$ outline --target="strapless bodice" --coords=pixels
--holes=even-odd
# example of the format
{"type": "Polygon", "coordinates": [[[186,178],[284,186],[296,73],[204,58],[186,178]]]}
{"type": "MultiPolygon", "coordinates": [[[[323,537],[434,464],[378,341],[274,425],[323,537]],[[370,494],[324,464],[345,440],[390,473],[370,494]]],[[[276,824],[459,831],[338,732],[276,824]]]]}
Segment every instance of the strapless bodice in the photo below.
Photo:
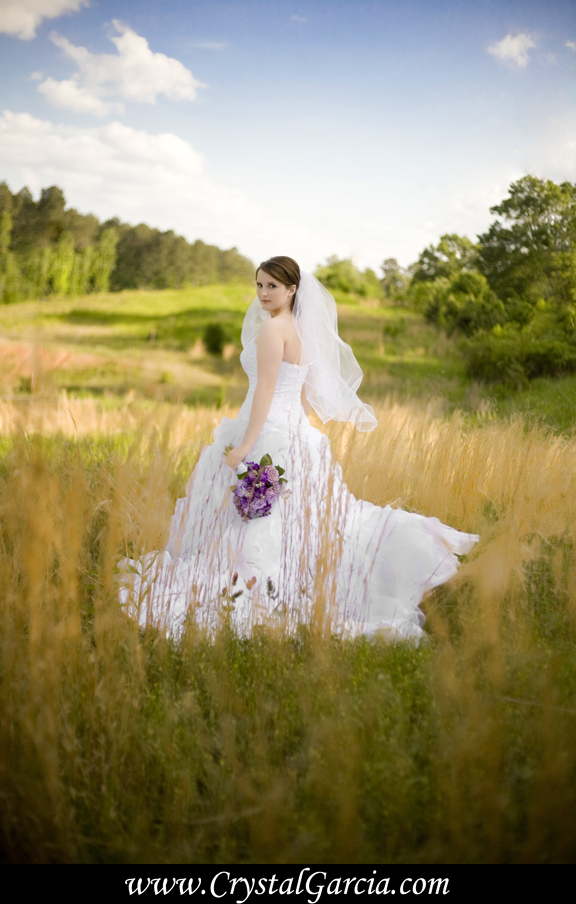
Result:
{"type": "Polygon", "coordinates": [[[436,519],[355,499],[346,487],[340,466],[332,459],[328,437],[310,424],[301,403],[301,392],[308,368],[282,362],[268,418],[249,454],[250,461],[260,461],[265,454],[284,469],[289,495],[275,502],[269,516],[243,522],[233,503],[230,490],[234,476],[224,461],[226,449],[238,447],[244,440],[257,383],[256,345],[253,341],[242,351],[241,362],[251,384],[237,419],[224,417],[214,433],[214,442],[203,449],[186,488],[186,496],[177,501],[165,552],[153,551],[140,561],[124,560],[126,575],[120,598],[143,626],[151,622],[179,633],[191,618],[204,630],[221,625],[225,610],[239,631],[249,631],[259,622],[291,631],[299,623],[311,625],[319,612],[318,600],[326,601],[336,620],[333,631],[385,632],[386,636],[418,639],[422,633],[423,614],[417,606],[425,593],[454,576],[458,565],[457,556],[469,552],[479,537],[453,530],[436,519]]]}
{"type": "MultiPolygon", "coordinates": [[[[274,394],[266,424],[270,426],[280,427],[284,429],[295,425],[303,415],[303,409],[301,403],[301,392],[307,370],[306,366],[301,366],[282,361],[280,367],[274,394]]],[[[249,417],[251,409],[254,391],[257,384],[257,351],[255,339],[243,349],[240,358],[240,362],[249,380],[249,389],[245,400],[239,413],[238,418],[249,417]]]]}

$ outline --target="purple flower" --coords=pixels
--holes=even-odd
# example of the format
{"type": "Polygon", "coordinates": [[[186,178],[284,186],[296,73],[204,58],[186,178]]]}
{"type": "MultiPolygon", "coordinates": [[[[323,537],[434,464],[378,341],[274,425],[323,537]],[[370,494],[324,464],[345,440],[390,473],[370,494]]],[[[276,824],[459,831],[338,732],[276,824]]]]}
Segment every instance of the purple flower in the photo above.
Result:
{"type": "Polygon", "coordinates": [[[279,484],[279,474],[284,473],[282,468],[273,466],[270,455],[264,455],[260,464],[253,462],[246,462],[247,473],[232,489],[235,508],[244,520],[249,520],[269,515],[276,500],[285,497],[290,494],[279,484]]]}

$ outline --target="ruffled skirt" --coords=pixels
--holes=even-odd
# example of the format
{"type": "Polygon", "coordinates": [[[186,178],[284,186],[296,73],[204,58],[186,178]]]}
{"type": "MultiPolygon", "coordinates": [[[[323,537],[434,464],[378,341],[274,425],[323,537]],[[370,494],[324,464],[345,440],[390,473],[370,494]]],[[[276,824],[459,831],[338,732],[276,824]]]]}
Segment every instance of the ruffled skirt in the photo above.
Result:
{"type": "Polygon", "coordinates": [[[282,630],[294,630],[299,623],[319,624],[329,631],[349,634],[386,632],[390,637],[420,639],[425,618],[418,605],[429,590],[448,581],[458,571],[458,557],[471,551],[479,536],[460,532],[432,518],[355,499],[343,482],[341,469],[331,456],[329,440],[303,416],[291,430],[280,424],[266,424],[249,458],[257,462],[266,452],[285,469],[291,496],[275,503],[269,516],[244,522],[233,505],[230,488],[237,478],[222,460],[226,445],[240,445],[246,429],[246,418],[223,418],[211,445],[204,449],[186,489],[186,496],[177,502],[166,550],[153,552],[138,561],[124,559],[120,564],[120,602],[143,625],[151,623],[178,636],[188,620],[210,631],[229,618],[240,632],[249,633],[256,624],[278,625],[282,630]]]}

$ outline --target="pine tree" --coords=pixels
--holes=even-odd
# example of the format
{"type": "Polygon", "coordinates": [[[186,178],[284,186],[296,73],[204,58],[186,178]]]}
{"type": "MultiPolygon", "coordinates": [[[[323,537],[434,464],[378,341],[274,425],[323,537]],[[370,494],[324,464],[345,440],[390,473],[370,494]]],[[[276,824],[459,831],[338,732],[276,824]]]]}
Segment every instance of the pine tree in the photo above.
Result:
{"type": "Polygon", "coordinates": [[[110,278],[116,262],[116,251],[118,240],[118,235],[117,230],[113,227],[104,229],[99,239],[92,259],[90,268],[91,290],[95,292],[108,292],[110,284],[110,278]]]}
{"type": "Polygon", "coordinates": [[[20,297],[20,272],[15,261],[13,253],[10,249],[12,229],[12,218],[8,209],[4,208],[0,216],[0,300],[5,303],[17,301],[20,297]]]}
{"type": "Polygon", "coordinates": [[[69,292],[70,282],[74,264],[74,243],[72,235],[68,232],[63,232],[60,237],[52,257],[49,276],[51,292],[57,295],[65,295],[69,292]]]}

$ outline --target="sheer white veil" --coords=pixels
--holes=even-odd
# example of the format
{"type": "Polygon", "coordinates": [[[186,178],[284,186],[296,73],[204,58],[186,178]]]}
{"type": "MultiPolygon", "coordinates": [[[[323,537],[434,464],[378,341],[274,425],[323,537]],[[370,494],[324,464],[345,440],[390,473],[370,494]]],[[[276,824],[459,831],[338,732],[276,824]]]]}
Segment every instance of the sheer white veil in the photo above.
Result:
{"type": "MultiPolygon", "coordinates": [[[[292,314],[295,326],[302,343],[301,366],[306,367],[304,387],[307,400],[324,423],[332,419],[352,422],[360,432],[373,430],[378,425],[372,408],[359,399],[356,392],[362,380],[363,374],[351,348],[338,336],[336,304],[332,296],[313,275],[302,270],[292,314]]],[[[244,319],[242,330],[242,344],[244,348],[257,336],[260,326],[270,315],[263,310],[257,296],[249,307],[244,319]]]]}

